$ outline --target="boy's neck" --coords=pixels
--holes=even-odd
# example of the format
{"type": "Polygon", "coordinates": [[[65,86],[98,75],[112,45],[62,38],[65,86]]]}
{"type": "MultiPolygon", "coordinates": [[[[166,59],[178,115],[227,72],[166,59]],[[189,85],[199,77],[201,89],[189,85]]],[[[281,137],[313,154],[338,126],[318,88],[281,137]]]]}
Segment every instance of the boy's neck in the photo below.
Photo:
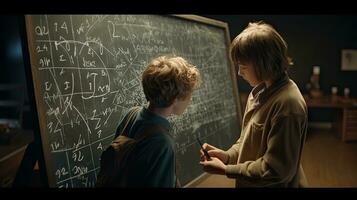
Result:
{"type": "Polygon", "coordinates": [[[149,103],[149,105],[147,109],[152,112],[162,117],[166,118],[172,114],[172,110],[170,106],[165,108],[160,108],[156,107],[149,103]]]}

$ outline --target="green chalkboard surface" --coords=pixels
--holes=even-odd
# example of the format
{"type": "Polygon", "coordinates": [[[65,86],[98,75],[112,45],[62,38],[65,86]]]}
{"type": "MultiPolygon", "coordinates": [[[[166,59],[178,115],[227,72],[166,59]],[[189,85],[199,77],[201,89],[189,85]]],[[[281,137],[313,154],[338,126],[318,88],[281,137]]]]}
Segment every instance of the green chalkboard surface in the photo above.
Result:
{"type": "Polygon", "coordinates": [[[26,15],[26,27],[32,76],[44,155],[49,183],[53,187],[93,187],[99,170],[99,159],[102,152],[111,142],[119,122],[130,107],[147,104],[142,90],[141,81],[141,74],[148,61],[157,56],[167,54],[175,54],[183,57],[198,67],[202,73],[203,85],[194,93],[192,103],[182,116],[169,118],[174,127],[170,133],[175,138],[178,164],[177,172],[182,184],[187,186],[203,174],[199,161],[199,146],[195,139],[196,134],[204,141],[226,149],[238,138],[240,132],[241,112],[235,72],[228,55],[229,44],[228,27],[226,23],[197,16],[120,15],[26,15]]]}

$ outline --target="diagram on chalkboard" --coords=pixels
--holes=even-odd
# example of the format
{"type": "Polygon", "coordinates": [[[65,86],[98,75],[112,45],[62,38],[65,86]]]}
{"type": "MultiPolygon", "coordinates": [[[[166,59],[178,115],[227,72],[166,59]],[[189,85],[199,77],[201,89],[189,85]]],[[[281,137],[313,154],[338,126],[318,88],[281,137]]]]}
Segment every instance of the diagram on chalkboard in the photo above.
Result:
{"type": "Polygon", "coordinates": [[[102,152],[112,141],[117,127],[127,110],[133,106],[146,104],[141,84],[141,73],[150,60],[158,55],[173,54],[184,57],[200,69],[203,81],[201,86],[193,95],[193,100],[183,116],[170,118],[173,128],[171,133],[176,142],[178,168],[177,173],[183,185],[188,183],[203,173],[202,169],[199,165],[199,147],[196,142],[196,134],[204,141],[222,148],[228,148],[238,138],[240,131],[240,114],[239,101],[231,64],[228,57],[226,29],[214,25],[172,16],[138,15],[32,15],[26,17],[27,31],[32,74],[39,117],[47,170],[51,185],[55,187],[93,187],[99,170],[99,159],[102,152]]]}

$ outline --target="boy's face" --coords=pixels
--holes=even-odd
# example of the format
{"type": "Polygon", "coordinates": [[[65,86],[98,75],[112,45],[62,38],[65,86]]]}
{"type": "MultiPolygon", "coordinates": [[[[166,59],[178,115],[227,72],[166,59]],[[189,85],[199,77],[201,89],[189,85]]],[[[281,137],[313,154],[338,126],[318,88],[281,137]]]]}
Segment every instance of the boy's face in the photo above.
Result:
{"type": "Polygon", "coordinates": [[[188,97],[184,99],[176,99],[173,106],[173,114],[178,115],[184,114],[183,113],[190,103],[192,99],[192,93],[190,93],[188,97]]]}
{"type": "Polygon", "coordinates": [[[253,65],[248,63],[238,63],[239,70],[238,71],[238,75],[242,77],[245,80],[253,87],[255,87],[257,85],[263,81],[261,81],[259,80],[255,72],[253,65]]]}

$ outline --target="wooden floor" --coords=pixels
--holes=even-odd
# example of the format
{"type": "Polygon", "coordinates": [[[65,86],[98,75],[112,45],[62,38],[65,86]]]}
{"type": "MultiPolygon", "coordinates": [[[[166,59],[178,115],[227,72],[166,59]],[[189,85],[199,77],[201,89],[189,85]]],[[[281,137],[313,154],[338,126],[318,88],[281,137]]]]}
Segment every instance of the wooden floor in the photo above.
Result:
{"type": "Polygon", "coordinates": [[[307,139],[302,160],[303,167],[309,183],[309,187],[357,187],[357,142],[344,143],[336,135],[329,131],[316,131],[311,131],[307,139]]]}
{"type": "Polygon", "coordinates": [[[0,188],[5,187],[9,187],[11,186],[16,174],[17,170],[20,165],[22,159],[28,144],[32,142],[33,140],[33,135],[32,131],[24,130],[11,133],[14,135],[8,144],[1,144],[0,147],[0,188]]]}
{"type": "MultiPolygon", "coordinates": [[[[357,187],[357,142],[344,143],[337,135],[328,130],[309,130],[309,133],[306,142],[302,158],[302,164],[309,183],[309,187],[357,187]]],[[[234,187],[234,180],[226,178],[225,176],[217,175],[209,175],[192,187],[204,188],[215,187],[234,187]]]]}
{"type": "Polygon", "coordinates": [[[223,175],[216,175],[206,174],[206,176],[196,183],[193,184],[188,187],[201,188],[234,188],[235,186],[235,181],[234,179],[230,179],[223,175]]]}

